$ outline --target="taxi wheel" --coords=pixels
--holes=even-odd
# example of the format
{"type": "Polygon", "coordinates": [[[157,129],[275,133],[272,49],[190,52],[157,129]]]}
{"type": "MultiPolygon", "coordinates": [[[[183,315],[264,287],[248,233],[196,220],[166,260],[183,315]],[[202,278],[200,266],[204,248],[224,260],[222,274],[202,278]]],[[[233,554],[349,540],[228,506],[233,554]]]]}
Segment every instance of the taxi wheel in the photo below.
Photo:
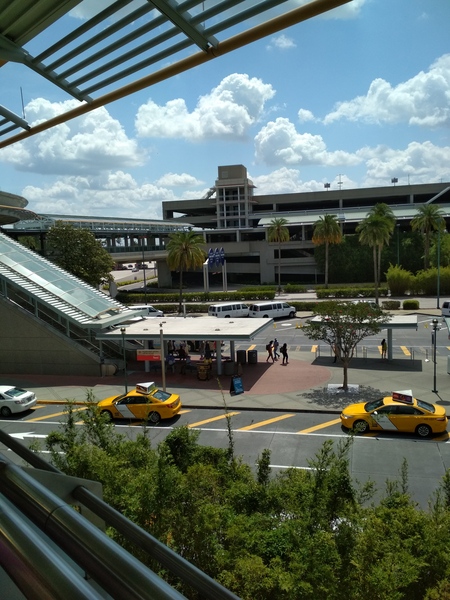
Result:
{"type": "Polygon", "coordinates": [[[368,423],[364,420],[359,420],[354,423],[353,428],[354,431],[359,434],[363,434],[368,432],[370,428],[368,423]]]}
{"type": "Polygon", "coordinates": [[[431,427],[425,424],[422,424],[418,426],[417,425],[416,432],[419,436],[423,438],[428,437],[431,435],[432,431],[431,427]]]}
{"type": "Polygon", "coordinates": [[[157,424],[160,422],[161,418],[158,412],[154,411],[148,415],[148,421],[153,424],[157,424]]]}
{"type": "Polygon", "coordinates": [[[2,417],[10,417],[12,413],[9,407],[5,406],[3,406],[0,411],[2,417]]]}
{"type": "Polygon", "coordinates": [[[110,411],[106,410],[102,410],[101,413],[101,415],[104,415],[106,417],[108,421],[112,421],[113,417],[112,413],[110,411]]]}

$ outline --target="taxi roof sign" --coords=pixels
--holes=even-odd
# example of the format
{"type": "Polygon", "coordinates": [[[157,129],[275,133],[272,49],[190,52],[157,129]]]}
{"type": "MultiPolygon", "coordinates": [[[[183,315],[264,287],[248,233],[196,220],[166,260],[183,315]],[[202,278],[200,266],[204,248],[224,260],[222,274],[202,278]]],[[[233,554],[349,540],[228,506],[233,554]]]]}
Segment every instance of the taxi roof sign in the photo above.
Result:
{"type": "Polygon", "coordinates": [[[411,404],[413,403],[413,397],[412,390],[404,390],[400,391],[392,392],[392,396],[393,400],[404,403],[411,404]]]}
{"type": "Polygon", "coordinates": [[[147,383],[142,383],[136,384],[136,391],[142,393],[146,394],[150,393],[152,389],[156,388],[155,382],[145,382],[147,383]]]}

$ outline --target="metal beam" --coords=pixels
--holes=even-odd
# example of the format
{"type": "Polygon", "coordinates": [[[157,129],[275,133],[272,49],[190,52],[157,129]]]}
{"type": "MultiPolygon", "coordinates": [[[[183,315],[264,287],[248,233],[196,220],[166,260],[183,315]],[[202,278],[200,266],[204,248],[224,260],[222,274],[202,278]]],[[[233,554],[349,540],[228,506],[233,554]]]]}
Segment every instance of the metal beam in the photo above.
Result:
{"type": "Polygon", "coordinates": [[[316,16],[348,3],[353,0],[314,0],[314,1],[232,37],[220,43],[216,48],[210,47],[206,50],[186,58],[110,93],[93,100],[88,104],[83,104],[72,110],[37,125],[26,132],[22,132],[6,140],[0,141],[0,149],[39,133],[115,101],[168,79],[211,60],[227,54],[244,46],[316,16]]]}

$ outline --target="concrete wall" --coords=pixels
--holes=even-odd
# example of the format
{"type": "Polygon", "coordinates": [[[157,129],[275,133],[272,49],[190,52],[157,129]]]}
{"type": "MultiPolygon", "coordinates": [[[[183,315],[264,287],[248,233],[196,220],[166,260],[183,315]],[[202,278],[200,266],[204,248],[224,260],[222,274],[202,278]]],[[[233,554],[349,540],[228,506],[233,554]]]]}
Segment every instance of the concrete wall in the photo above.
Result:
{"type": "Polygon", "coordinates": [[[100,375],[100,362],[99,358],[56,331],[52,330],[48,325],[18,306],[0,296],[0,321],[1,325],[0,342],[0,373],[5,374],[89,375],[94,376],[100,375]]]}

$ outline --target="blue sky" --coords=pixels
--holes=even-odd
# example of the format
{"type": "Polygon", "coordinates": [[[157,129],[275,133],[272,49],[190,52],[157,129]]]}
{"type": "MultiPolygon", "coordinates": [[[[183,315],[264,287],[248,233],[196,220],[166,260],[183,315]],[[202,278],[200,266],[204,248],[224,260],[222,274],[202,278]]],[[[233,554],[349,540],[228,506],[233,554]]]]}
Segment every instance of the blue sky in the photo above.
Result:
{"type": "MultiPolygon", "coordinates": [[[[0,150],[0,190],[26,197],[29,209],[41,213],[150,218],[161,218],[161,201],[200,197],[215,183],[218,165],[245,164],[259,194],[323,190],[325,181],[334,189],[366,187],[389,185],[394,176],[400,184],[450,181],[450,0],[354,0],[343,7],[294,26],[273,37],[269,37],[72,121],[0,150]]],[[[0,69],[3,106],[21,115],[20,91],[22,87],[27,120],[33,122],[59,114],[63,108],[78,106],[78,102],[17,65],[9,63],[0,69]]],[[[67,19],[82,21],[84,14],[80,8],[67,19]]],[[[292,8],[307,2],[292,0],[292,8]]]]}

